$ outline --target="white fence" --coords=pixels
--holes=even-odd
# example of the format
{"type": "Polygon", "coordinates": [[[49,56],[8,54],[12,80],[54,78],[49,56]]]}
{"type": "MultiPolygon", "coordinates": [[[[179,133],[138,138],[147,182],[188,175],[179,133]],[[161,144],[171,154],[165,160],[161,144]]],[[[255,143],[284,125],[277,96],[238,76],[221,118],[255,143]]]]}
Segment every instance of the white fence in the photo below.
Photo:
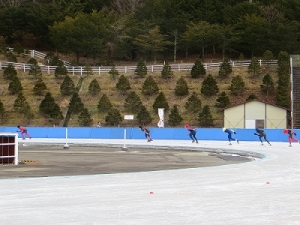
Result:
{"type": "MultiPolygon", "coordinates": [[[[19,63],[9,62],[0,62],[0,69],[6,68],[10,64],[14,66],[16,70],[21,70],[24,72],[29,71],[31,66],[30,64],[19,63]]],[[[77,74],[83,75],[86,71],[84,66],[70,66],[69,62],[64,61],[68,72],[74,75],[77,74]]],[[[178,64],[170,64],[172,71],[190,71],[194,65],[194,63],[182,63],[178,64]]],[[[92,66],[94,67],[90,67],[91,71],[95,74],[107,73],[113,68],[110,66],[96,66],[98,67],[92,66]]],[[[132,73],[136,70],[136,66],[116,66],[115,68],[118,72],[123,73],[132,73]]],[[[230,61],[231,67],[247,67],[251,64],[251,60],[245,60],[241,61],[230,61]]],[[[164,66],[163,64],[159,65],[153,65],[147,66],[148,72],[161,72],[164,66]]],[[[43,53],[33,50],[29,50],[29,53],[32,58],[36,57],[44,60],[46,55],[43,53]]],[[[50,74],[55,72],[56,66],[52,66],[40,65],[42,72],[46,72],[50,74]]],[[[205,70],[206,69],[219,68],[223,62],[218,63],[204,63],[205,70]]],[[[259,60],[260,66],[265,65],[277,66],[277,60],[273,60],[269,61],[259,60]]]]}

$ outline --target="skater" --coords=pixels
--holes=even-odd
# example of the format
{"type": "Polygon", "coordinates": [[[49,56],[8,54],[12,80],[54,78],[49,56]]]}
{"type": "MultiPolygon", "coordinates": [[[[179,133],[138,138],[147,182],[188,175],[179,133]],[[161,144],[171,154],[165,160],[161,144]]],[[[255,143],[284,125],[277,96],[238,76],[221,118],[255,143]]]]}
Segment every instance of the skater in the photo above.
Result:
{"type": "Polygon", "coordinates": [[[261,141],[261,145],[264,145],[262,140],[262,136],[266,142],[271,146],[270,142],[268,141],[266,137],[266,132],[265,134],[264,130],[257,128],[256,129],[256,133],[253,134],[258,136],[260,141],[261,141]]]}
{"type": "Polygon", "coordinates": [[[143,126],[139,126],[139,127],[141,130],[142,131],[145,133],[145,136],[148,142],[154,141],[153,140],[150,135],[150,130],[147,128],[143,126]]]}
{"type": "Polygon", "coordinates": [[[292,147],[291,142],[292,144],[292,141],[298,142],[299,144],[299,140],[294,137],[294,134],[296,136],[297,135],[293,130],[289,129],[287,131],[288,136],[289,134],[288,139],[289,143],[289,147],[292,147]]]}
{"type": "Polygon", "coordinates": [[[232,134],[236,134],[236,133],[233,129],[229,129],[224,127],[223,129],[223,133],[224,132],[228,134],[228,137],[229,145],[233,145],[231,144],[231,140],[236,141],[237,141],[238,145],[239,143],[238,139],[236,139],[232,138],[232,134]]]}
{"type": "Polygon", "coordinates": [[[189,134],[188,134],[191,139],[192,139],[192,143],[194,143],[196,141],[197,144],[198,142],[198,141],[196,137],[196,129],[192,127],[187,123],[185,126],[185,127],[189,132],[189,134]]]}
{"type": "Polygon", "coordinates": [[[31,137],[27,130],[27,128],[23,126],[19,126],[18,124],[17,128],[20,130],[17,132],[21,132],[22,138],[24,141],[25,139],[25,135],[31,139],[31,137]]]}

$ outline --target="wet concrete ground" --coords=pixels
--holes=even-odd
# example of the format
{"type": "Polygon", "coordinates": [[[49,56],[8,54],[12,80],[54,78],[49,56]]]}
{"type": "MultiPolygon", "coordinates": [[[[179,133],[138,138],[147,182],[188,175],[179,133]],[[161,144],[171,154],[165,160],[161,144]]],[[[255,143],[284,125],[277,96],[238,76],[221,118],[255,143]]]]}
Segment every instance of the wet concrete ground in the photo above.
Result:
{"type": "Polygon", "coordinates": [[[251,160],[248,158],[235,155],[196,151],[182,150],[156,149],[131,148],[127,149],[123,149],[119,147],[97,147],[73,146],[68,149],[63,149],[62,146],[46,146],[42,145],[24,146],[20,145],[19,154],[19,160],[20,164],[18,166],[12,165],[0,165],[0,178],[36,177],[63,176],[121,173],[165,170],[217,166],[228,164],[242,163],[251,160]]]}

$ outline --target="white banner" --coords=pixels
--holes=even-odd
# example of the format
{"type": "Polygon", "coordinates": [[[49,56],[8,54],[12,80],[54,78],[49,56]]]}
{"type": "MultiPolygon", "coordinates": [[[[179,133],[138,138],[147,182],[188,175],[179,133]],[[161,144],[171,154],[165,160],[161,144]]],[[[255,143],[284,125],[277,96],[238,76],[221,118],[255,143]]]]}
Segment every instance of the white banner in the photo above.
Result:
{"type": "Polygon", "coordinates": [[[164,126],[164,108],[158,108],[159,121],[157,125],[159,128],[163,128],[164,126]]]}

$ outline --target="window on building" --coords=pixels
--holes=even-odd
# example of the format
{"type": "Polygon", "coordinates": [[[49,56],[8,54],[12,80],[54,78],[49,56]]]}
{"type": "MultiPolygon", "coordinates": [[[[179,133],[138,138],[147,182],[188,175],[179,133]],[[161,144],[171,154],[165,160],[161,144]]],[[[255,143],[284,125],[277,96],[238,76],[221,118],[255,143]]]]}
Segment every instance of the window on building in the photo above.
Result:
{"type": "Polygon", "coordinates": [[[263,120],[256,120],[255,122],[256,128],[264,129],[265,128],[264,124],[265,126],[265,121],[263,120]]]}

